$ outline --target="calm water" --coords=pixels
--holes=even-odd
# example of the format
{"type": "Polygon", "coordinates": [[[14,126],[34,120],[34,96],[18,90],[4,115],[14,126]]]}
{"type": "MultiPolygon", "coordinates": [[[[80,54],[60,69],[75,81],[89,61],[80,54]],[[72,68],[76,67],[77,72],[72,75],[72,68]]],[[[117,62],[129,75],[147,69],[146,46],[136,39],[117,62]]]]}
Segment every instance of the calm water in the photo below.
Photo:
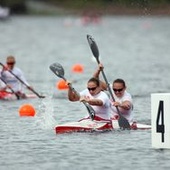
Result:
{"type": "Polygon", "coordinates": [[[0,136],[0,170],[7,170],[19,169],[24,170],[39,170],[70,169],[92,170],[113,169],[117,170],[132,169],[147,169],[151,170],[158,169],[170,169],[170,150],[157,150],[152,148],[151,143],[151,131],[115,131],[107,133],[85,133],[56,135],[54,131],[54,125],[65,122],[76,121],[83,117],[87,112],[81,103],[72,103],[67,100],[65,91],[60,91],[56,89],[56,82],[60,80],[49,69],[49,65],[55,62],[61,63],[65,70],[65,78],[76,81],[73,85],[78,91],[84,89],[87,81],[97,67],[87,42],[86,35],[89,34],[94,37],[98,45],[100,53],[100,59],[105,67],[105,73],[110,83],[114,79],[120,77],[124,79],[127,83],[128,89],[133,95],[135,108],[134,107],[135,118],[138,122],[151,124],[151,117],[150,94],[157,92],[170,92],[170,86],[169,71],[170,65],[169,58],[170,50],[169,46],[170,42],[170,19],[158,17],[103,17],[100,24],[90,24],[83,27],[80,18],[68,17],[21,17],[13,17],[9,20],[5,22],[0,22],[0,62],[5,63],[6,56],[11,54],[15,56],[17,60],[17,66],[23,70],[27,79],[37,92],[46,95],[46,99],[33,99],[18,101],[0,101],[0,127],[1,131],[0,136]],[[18,110],[24,103],[31,103],[35,108],[38,114],[34,117],[19,117],[18,110]],[[71,71],[72,66],[77,63],[84,64],[84,72],[80,75],[71,71]]]}

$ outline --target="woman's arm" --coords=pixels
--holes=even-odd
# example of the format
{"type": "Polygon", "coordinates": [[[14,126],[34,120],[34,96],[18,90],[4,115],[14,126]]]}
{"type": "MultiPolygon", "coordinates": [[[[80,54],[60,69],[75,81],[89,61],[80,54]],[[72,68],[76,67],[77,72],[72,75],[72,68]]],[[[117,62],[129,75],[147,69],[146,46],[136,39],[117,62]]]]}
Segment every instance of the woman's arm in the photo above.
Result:
{"type": "Polygon", "coordinates": [[[80,97],[78,93],[74,91],[72,87],[69,86],[68,93],[68,99],[71,101],[79,101],[80,97]]]}
{"type": "MultiPolygon", "coordinates": [[[[98,68],[93,75],[93,77],[100,79],[99,78],[100,73],[104,68],[102,64],[101,63],[100,65],[99,63],[98,68]]],[[[102,90],[107,90],[107,86],[106,83],[100,80],[100,86],[102,90]]]]}
{"type": "Polygon", "coordinates": [[[85,96],[81,96],[83,97],[80,97],[80,102],[83,102],[84,101],[90,104],[90,105],[101,106],[103,105],[103,101],[100,99],[89,99],[89,98],[85,96]]]}

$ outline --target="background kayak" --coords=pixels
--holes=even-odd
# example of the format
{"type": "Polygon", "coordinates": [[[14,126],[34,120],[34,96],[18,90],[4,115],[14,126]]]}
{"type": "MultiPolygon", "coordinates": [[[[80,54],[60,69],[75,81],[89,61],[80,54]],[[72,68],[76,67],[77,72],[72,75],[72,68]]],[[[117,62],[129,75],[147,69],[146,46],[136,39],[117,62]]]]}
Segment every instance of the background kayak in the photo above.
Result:
{"type": "MultiPolygon", "coordinates": [[[[18,100],[16,95],[13,93],[8,92],[4,91],[0,91],[0,100],[18,100]]],[[[26,94],[26,98],[19,98],[22,99],[35,98],[36,98],[38,97],[34,94],[26,94]]]]}

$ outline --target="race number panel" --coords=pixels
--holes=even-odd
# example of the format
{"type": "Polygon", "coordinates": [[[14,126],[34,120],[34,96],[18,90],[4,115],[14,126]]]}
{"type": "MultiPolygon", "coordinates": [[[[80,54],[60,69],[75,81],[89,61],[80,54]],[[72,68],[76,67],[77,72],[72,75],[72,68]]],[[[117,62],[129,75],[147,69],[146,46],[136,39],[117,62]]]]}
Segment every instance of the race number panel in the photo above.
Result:
{"type": "Polygon", "coordinates": [[[151,116],[152,134],[152,147],[157,148],[170,148],[170,93],[154,93],[156,94],[151,94],[151,116]]]}

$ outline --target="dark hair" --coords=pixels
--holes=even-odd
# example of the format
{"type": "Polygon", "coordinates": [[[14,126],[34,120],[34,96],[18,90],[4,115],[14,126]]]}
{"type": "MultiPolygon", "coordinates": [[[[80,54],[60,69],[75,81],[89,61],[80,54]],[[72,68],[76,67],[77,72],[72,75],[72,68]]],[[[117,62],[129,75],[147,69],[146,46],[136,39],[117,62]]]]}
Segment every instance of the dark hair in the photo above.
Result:
{"type": "Polygon", "coordinates": [[[115,83],[119,83],[123,84],[124,87],[126,87],[125,81],[123,79],[117,78],[119,79],[115,79],[113,82],[113,85],[115,83]]]}
{"type": "Polygon", "coordinates": [[[88,82],[89,83],[90,82],[94,82],[98,87],[100,84],[100,82],[98,78],[93,77],[89,79],[88,82]]]}

